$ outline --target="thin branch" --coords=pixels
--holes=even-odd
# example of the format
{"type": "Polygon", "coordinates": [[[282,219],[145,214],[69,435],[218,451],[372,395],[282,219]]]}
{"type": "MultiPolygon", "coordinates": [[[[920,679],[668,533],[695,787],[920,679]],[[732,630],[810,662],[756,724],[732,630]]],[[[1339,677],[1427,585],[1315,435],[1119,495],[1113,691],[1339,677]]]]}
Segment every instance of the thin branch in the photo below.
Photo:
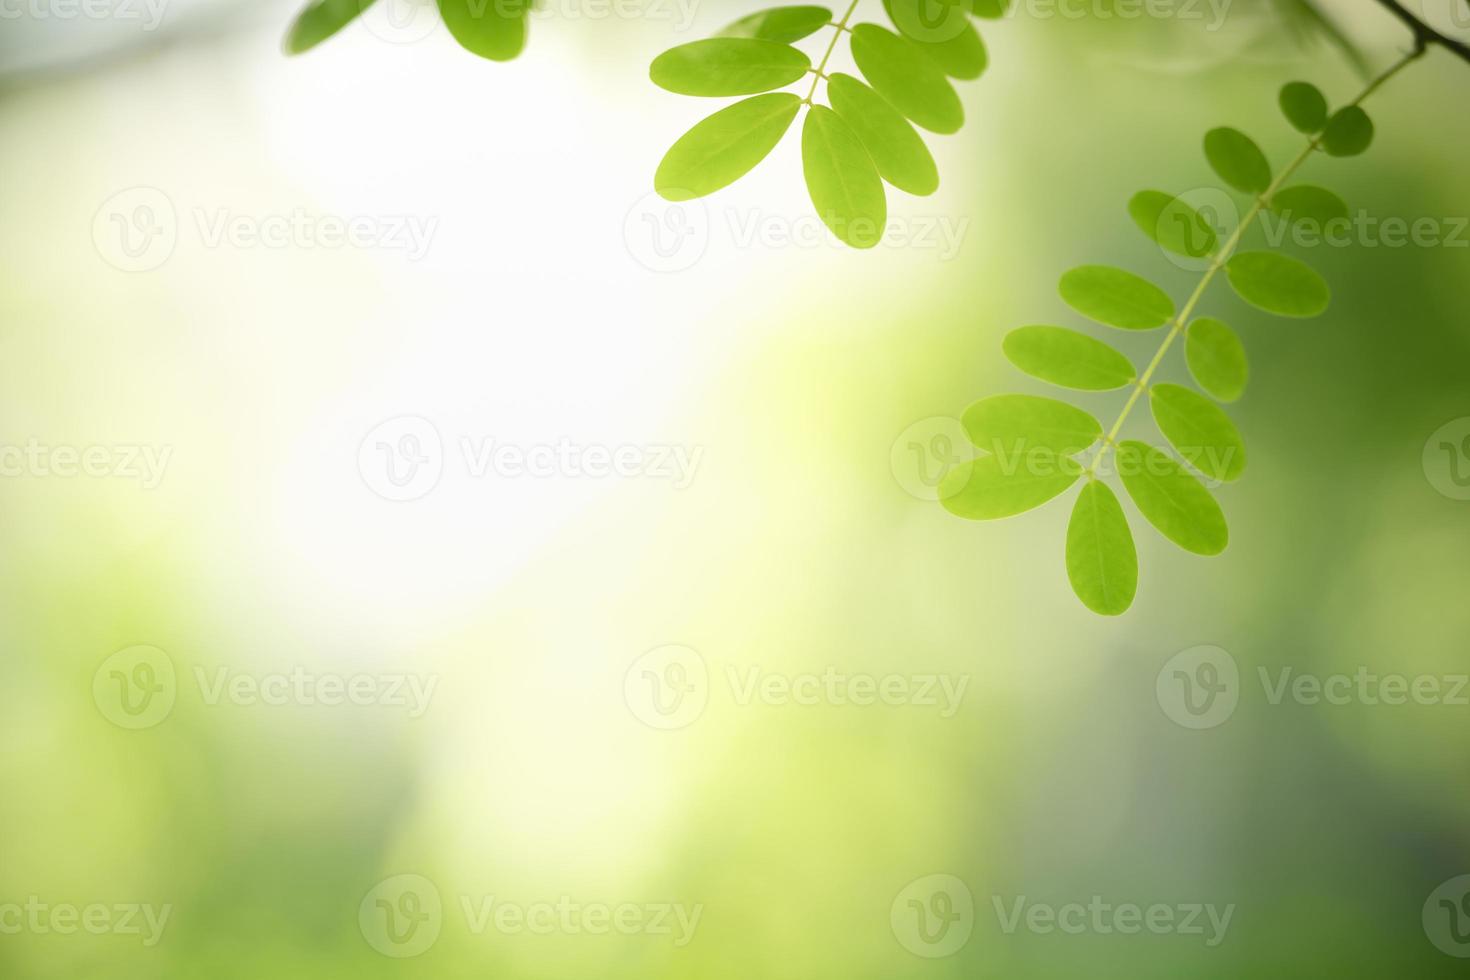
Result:
{"type": "Polygon", "coordinates": [[[1408,10],[1397,0],[1379,0],[1377,1],[1413,32],[1417,46],[1421,51],[1432,45],[1438,45],[1453,53],[1463,60],[1470,62],[1470,45],[1448,37],[1426,24],[1408,10]]]}

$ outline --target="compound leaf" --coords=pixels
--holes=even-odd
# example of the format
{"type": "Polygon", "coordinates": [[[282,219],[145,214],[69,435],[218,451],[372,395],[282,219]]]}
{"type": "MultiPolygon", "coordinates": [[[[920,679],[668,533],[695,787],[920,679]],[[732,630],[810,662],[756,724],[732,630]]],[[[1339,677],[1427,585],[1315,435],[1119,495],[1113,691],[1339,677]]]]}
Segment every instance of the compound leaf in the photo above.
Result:
{"type": "Polygon", "coordinates": [[[835,72],[828,83],[828,97],[832,107],[859,137],[884,179],[894,186],[909,193],[922,196],[933,193],[939,187],[939,176],[935,162],[922,138],[904,116],[895,109],[881,96],[855,77],[835,72]]]}
{"type": "Polygon", "coordinates": [[[1062,387],[1086,391],[1105,391],[1118,389],[1131,383],[1137,376],[1133,366],[1125,356],[1107,344],[1081,332],[1054,326],[1027,326],[1011,331],[1003,341],[1004,354],[1022,371],[1040,379],[1062,387]]]}
{"type": "Polygon", "coordinates": [[[1065,273],[1058,288],[1064,301],[1076,311],[1098,322],[1123,329],[1136,330],[1154,329],[1168,323],[1175,314],[1174,303],[1167,294],[1147,280],[1120,269],[1104,266],[1081,266],[1065,273]]]}
{"type": "Polygon", "coordinates": [[[1304,134],[1314,134],[1320,132],[1327,123],[1328,115],[1328,103],[1324,95],[1316,86],[1306,82],[1291,82],[1282,88],[1279,100],[1282,111],[1293,127],[1304,134]]]}
{"type": "Polygon", "coordinates": [[[1368,114],[1359,106],[1350,106],[1336,112],[1328,122],[1321,138],[1324,149],[1331,155],[1337,157],[1349,157],[1362,154],[1371,146],[1375,133],[1374,125],[1368,114]]]}
{"type": "Polygon", "coordinates": [[[309,50],[334,35],[358,17],[372,4],[375,0],[315,0],[300,12],[288,31],[284,44],[285,51],[289,54],[299,54],[309,50]]]}
{"type": "Polygon", "coordinates": [[[1249,369],[1244,347],[1235,332],[1223,322],[1210,318],[1200,318],[1190,324],[1186,337],[1186,360],[1193,377],[1207,393],[1224,402],[1233,402],[1242,395],[1248,380],[1249,369]]]}
{"type": "Polygon", "coordinates": [[[969,21],[967,8],[956,0],[884,0],[885,9],[901,34],[914,42],[936,63],[945,74],[958,79],[971,80],[979,78],[988,66],[988,54],[981,38],[969,21]]]}
{"type": "Polygon", "coordinates": [[[1137,591],[1138,567],[1136,548],[1126,517],[1115,495],[1109,487],[1093,479],[1084,486],[1075,505],[1067,531],[1066,563],[1069,580],[1075,593],[1087,608],[1100,615],[1119,616],[1131,606],[1137,591]]]}
{"type": "Polygon", "coordinates": [[[683,201],[704,196],[729,185],[759,164],[781,140],[798,113],[802,100],[795,93],[772,93],[747,99],[721,110],[697,124],[676,142],[663,158],[655,176],[655,187],[659,194],[670,201],[683,201]]]}
{"type": "Polygon", "coordinates": [[[1172,384],[1158,384],[1150,391],[1150,402],[1153,415],[1160,430],[1179,454],[1196,469],[1217,481],[1229,482],[1240,478],[1246,463],[1246,455],[1241,435],[1223,410],[1203,396],[1188,388],[1172,384]]]}
{"type": "Polygon", "coordinates": [[[1227,276],[1233,288],[1247,302],[1269,312],[1286,317],[1307,318],[1319,315],[1326,310],[1330,302],[1330,290],[1326,282],[1311,267],[1296,259],[1266,251],[1249,251],[1234,255],[1226,266],[1227,276]]]}
{"type": "Polygon", "coordinates": [[[531,0],[438,0],[438,7],[447,28],[458,43],[471,53],[495,61],[507,61],[515,58],[523,51],[527,38],[528,15],[531,9],[531,0]]]}
{"type": "Polygon", "coordinates": [[[1268,161],[1255,142],[1238,130],[1222,127],[1210,131],[1205,138],[1205,153],[1212,168],[1226,184],[1241,192],[1258,195],[1269,189],[1272,179],[1272,172],[1268,161]]]}
{"type": "Polygon", "coordinates": [[[1171,252],[1193,258],[1202,258],[1213,254],[1218,244],[1218,237],[1213,227],[1196,210],[1179,198],[1159,191],[1141,191],[1130,200],[1129,213],[1140,229],[1163,248],[1171,252]]]}
{"type": "Polygon", "coordinates": [[[963,414],[961,422],[970,440],[983,451],[1002,456],[1023,455],[1038,449],[1049,455],[1069,456],[1083,451],[1096,442],[1102,434],[1101,424],[1089,413],[1057,400],[1037,396],[1013,394],[988,397],[973,404],[963,414]]]}
{"type": "Polygon", "coordinates": [[[851,50],[858,67],[871,86],[900,112],[921,127],[940,134],[956,133],[963,126],[964,112],[958,96],[941,69],[913,42],[876,25],[860,24],[852,30],[851,50]]]}
{"type": "Polygon", "coordinates": [[[832,11],[825,7],[810,5],[778,7],[758,12],[735,21],[719,32],[719,36],[738,38],[752,38],[788,44],[801,40],[815,33],[833,21],[832,11]]]}
{"type": "Polygon", "coordinates": [[[789,85],[804,76],[811,68],[810,58],[803,52],[788,45],[762,39],[718,37],[684,44],[663,53],[651,63],[650,76],[654,83],[669,91],[685,95],[715,97],[763,93],[789,85]]]}
{"type": "Polygon", "coordinates": [[[950,512],[962,518],[973,520],[994,520],[1014,516],[1036,508],[1056,497],[1077,481],[1081,474],[1081,466],[1070,458],[1052,455],[1039,450],[1021,455],[986,455],[964,463],[950,470],[939,485],[940,503],[950,512]]]}
{"type": "Polygon", "coordinates": [[[881,242],[887,222],[886,198],[879,171],[858,136],[836,112],[822,105],[815,105],[809,111],[804,125],[802,142],[805,179],[813,202],[821,219],[838,238],[854,248],[870,248],[881,242]]]}
{"type": "Polygon", "coordinates": [[[1350,219],[1348,205],[1333,192],[1313,185],[1298,185],[1283,190],[1275,194],[1270,203],[1271,211],[1289,221],[1314,225],[1319,229],[1325,228],[1330,222],[1350,219]]]}
{"type": "Polygon", "coordinates": [[[1140,442],[1128,441],[1119,445],[1117,453],[1119,472],[1127,492],[1146,519],[1167,538],[1186,551],[1205,556],[1219,555],[1228,545],[1228,528],[1222,511],[1210,492],[1166,452],[1140,442]]]}

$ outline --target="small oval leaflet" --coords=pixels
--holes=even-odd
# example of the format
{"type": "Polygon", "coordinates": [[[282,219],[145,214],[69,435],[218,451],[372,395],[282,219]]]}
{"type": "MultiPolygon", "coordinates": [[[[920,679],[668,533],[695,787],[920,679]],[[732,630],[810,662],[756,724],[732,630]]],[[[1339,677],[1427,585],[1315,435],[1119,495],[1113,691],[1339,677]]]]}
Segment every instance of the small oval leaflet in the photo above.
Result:
{"type": "Polygon", "coordinates": [[[1058,288],[1062,299],[1076,311],[1100,323],[1124,329],[1141,330],[1155,329],[1169,322],[1175,314],[1175,307],[1171,298],[1158,287],[1140,277],[1120,269],[1104,266],[1081,266],[1065,273],[1058,288]]]}
{"type": "Polygon", "coordinates": [[[725,108],[697,124],[676,142],[665,155],[655,176],[655,188],[661,196],[672,201],[684,201],[704,196],[725,187],[747,173],[766,157],[789,129],[801,106],[801,98],[793,93],[773,93],[747,99],[725,108]]]}
{"type": "Polygon", "coordinates": [[[1223,322],[1212,318],[1199,318],[1188,327],[1185,350],[1187,364],[1196,381],[1208,393],[1223,402],[1233,402],[1242,395],[1248,381],[1248,363],[1243,345],[1233,330],[1223,322]]]}
{"type": "Polygon", "coordinates": [[[1374,126],[1368,114],[1359,106],[1349,106],[1337,112],[1331,117],[1321,138],[1324,149],[1331,155],[1337,157],[1349,157],[1363,154],[1370,146],[1374,137],[1374,126]]]}
{"type": "Polygon", "coordinates": [[[881,242],[886,226],[886,198],[879,172],[859,138],[837,113],[821,104],[810,107],[804,126],[802,143],[804,174],[811,197],[820,218],[837,237],[854,248],[869,249],[881,242]]]}
{"type": "Polygon", "coordinates": [[[1172,384],[1158,384],[1150,392],[1151,409],[1158,427],[1179,455],[1197,470],[1216,481],[1230,482],[1240,478],[1246,463],[1246,453],[1240,434],[1223,410],[1203,396],[1186,387],[1172,384]]]}
{"type": "Polygon", "coordinates": [[[907,119],[872,89],[851,75],[834,72],[829,82],[827,93],[832,107],[853,130],[867,149],[883,178],[896,187],[909,193],[922,196],[933,193],[939,187],[939,177],[935,161],[920,136],[907,119]]]}
{"type": "Polygon", "coordinates": [[[1349,220],[1350,214],[1347,204],[1335,194],[1320,187],[1309,185],[1298,185],[1283,190],[1275,194],[1270,203],[1271,210],[1283,218],[1295,223],[1312,225],[1322,232],[1330,222],[1349,220]]]}
{"type": "Polygon", "coordinates": [[[735,21],[718,33],[724,37],[753,38],[782,43],[791,43],[807,38],[833,21],[832,11],[825,7],[808,5],[778,7],[755,13],[735,21]]]}
{"type": "Polygon", "coordinates": [[[1316,86],[1306,82],[1292,82],[1283,87],[1280,94],[1280,105],[1283,113],[1294,128],[1305,134],[1314,134],[1320,132],[1326,124],[1328,116],[1328,104],[1324,95],[1316,86]]]}
{"type": "Polygon", "coordinates": [[[1205,153],[1212,168],[1223,181],[1237,191],[1257,195],[1264,193],[1271,186],[1272,174],[1269,162],[1254,141],[1238,130],[1222,127],[1210,131],[1205,138],[1205,153]]]}
{"type": "Polygon", "coordinates": [[[761,39],[720,37],[691,42],[664,52],[651,64],[650,77],[654,83],[667,90],[678,94],[707,97],[733,96],[763,93],[789,85],[804,76],[811,68],[810,58],[803,52],[787,45],[761,39]]]}
{"type": "Polygon", "coordinates": [[[1117,448],[1117,463],[1123,484],[1143,516],[1167,538],[1186,551],[1205,556],[1221,554],[1228,545],[1228,528],[1222,511],[1211,493],[1166,452],[1140,442],[1126,441],[1117,448]]]}
{"type": "Polygon", "coordinates": [[[997,520],[1024,513],[1052,500],[1074,484],[1081,475],[1081,466],[1068,457],[1048,456],[1041,450],[1020,457],[982,456],[951,469],[941,481],[938,492],[942,506],[952,514],[970,520],[997,520]]]}
{"type": "Polygon", "coordinates": [[[1330,303],[1330,288],[1317,272],[1299,260],[1271,252],[1251,251],[1236,254],[1226,266],[1227,276],[1233,288],[1245,301],[1259,308],[1285,317],[1310,318],[1324,313],[1330,303]]]}
{"type": "Polygon", "coordinates": [[[439,9],[446,26],[457,42],[468,51],[490,60],[507,61],[514,59],[524,50],[527,39],[527,23],[531,5],[530,0],[496,0],[490,3],[479,0],[438,0],[439,9]]]}
{"type": "Polygon", "coordinates": [[[1214,229],[1202,215],[1181,199],[1159,191],[1141,191],[1129,201],[1129,213],[1143,233],[1169,252],[1193,258],[1203,258],[1214,253],[1218,244],[1218,238],[1214,229]]]}
{"type": "Polygon", "coordinates": [[[1087,608],[1100,615],[1117,616],[1129,609],[1137,592],[1138,563],[1135,545],[1126,517],[1115,495],[1107,485],[1092,479],[1083,488],[1076,503],[1067,529],[1066,548],[1066,564],[1069,580],[1074,592],[1087,608]]]}
{"type": "Polygon", "coordinates": [[[962,414],[962,424],[972,443],[987,453],[1024,463],[1025,456],[1040,449],[1045,456],[1069,456],[1081,452],[1095,443],[1102,434],[1101,424],[1088,413],[1061,401],[1037,396],[1013,394],[988,397],[973,404],[962,414]]]}
{"type": "Polygon", "coordinates": [[[1110,346],[1086,334],[1062,327],[1038,325],[1019,328],[1010,332],[1003,341],[1003,353],[1023,372],[1061,387],[1085,391],[1110,391],[1126,386],[1136,378],[1136,372],[1127,358],[1110,346]]]}
{"type": "Polygon", "coordinates": [[[306,52],[334,35],[358,17],[372,4],[375,0],[315,0],[300,12],[288,31],[284,44],[285,51],[292,55],[306,52]]]}
{"type": "Polygon", "coordinates": [[[978,79],[988,66],[988,55],[982,39],[969,21],[966,6],[953,0],[884,0],[885,9],[901,34],[915,43],[946,75],[963,80],[978,79]]]}
{"type": "Polygon", "coordinates": [[[873,24],[860,24],[852,30],[851,49],[855,61],[870,85],[900,112],[919,126],[936,133],[948,134],[957,132],[963,126],[964,114],[958,95],[937,65],[913,42],[873,24]]]}

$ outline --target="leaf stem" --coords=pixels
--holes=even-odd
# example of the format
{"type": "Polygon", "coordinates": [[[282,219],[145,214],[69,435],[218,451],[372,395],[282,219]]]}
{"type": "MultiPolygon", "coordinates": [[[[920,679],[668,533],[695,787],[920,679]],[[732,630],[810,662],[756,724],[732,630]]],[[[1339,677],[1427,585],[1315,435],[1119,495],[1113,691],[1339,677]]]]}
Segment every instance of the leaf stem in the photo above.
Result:
{"type": "Polygon", "coordinates": [[[859,0],[852,0],[840,21],[833,24],[836,29],[832,38],[821,60],[815,68],[815,75],[811,88],[806,97],[801,101],[809,106],[814,105],[813,100],[818,86],[822,78],[827,77],[824,73],[827,66],[844,31],[849,30],[848,24],[854,13],[858,4],[859,0]]]}
{"type": "MultiPolygon", "coordinates": [[[[1167,335],[1151,361],[1135,383],[1133,390],[1087,471],[1088,480],[1095,480],[1099,469],[1110,448],[1115,447],[1122,428],[1161,365],[1165,356],[1194,313],[1209,286],[1237,248],[1252,224],[1282,187],[1310,158],[1321,146],[1323,133],[1312,139],[1305,148],[1272,182],[1266,191],[1256,198],[1248,212],[1228,239],[1219,249],[1190,297],[1171,324],[1167,335]]],[[[1358,106],[1426,52],[1427,47],[1421,44],[1372,81],[1350,105],[1358,106]]]]}

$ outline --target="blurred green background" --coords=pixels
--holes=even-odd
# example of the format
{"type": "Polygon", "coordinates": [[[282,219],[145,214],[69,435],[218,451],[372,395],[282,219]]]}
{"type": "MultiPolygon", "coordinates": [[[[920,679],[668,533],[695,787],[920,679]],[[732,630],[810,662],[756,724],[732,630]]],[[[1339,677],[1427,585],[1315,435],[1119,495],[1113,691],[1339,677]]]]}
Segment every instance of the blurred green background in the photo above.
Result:
{"type": "MultiPolygon", "coordinates": [[[[1431,437],[1470,414],[1470,190],[1464,176],[1470,67],[1437,51],[1372,100],[1379,138],[1363,159],[1313,161],[1305,173],[1374,218],[1431,219],[1459,245],[1295,249],[1333,284],[1334,308],[1320,320],[1289,324],[1249,310],[1217,282],[1203,308],[1237,327],[1253,361],[1252,385],[1233,413],[1252,453],[1246,478],[1221,492],[1233,544],[1211,561],[1181,554],[1129,512],[1143,567],[1138,604],[1119,621],[1094,618],[1072,597],[1063,568],[1064,503],[1004,523],[966,524],[927,501],[911,434],[997,391],[1042,391],[1000,357],[1003,333],[1028,322],[1081,326],[1054,294],[1060,272],[1086,261],[1122,264],[1184,296],[1195,281],[1134,229],[1124,207],[1133,191],[1212,188],[1199,141],[1215,125],[1243,128],[1281,165],[1301,146],[1274,106],[1281,83],[1308,78],[1345,103],[1364,79],[1334,44],[1295,37],[1281,8],[1238,0],[1222,22],[1017,16],[982,26],[993,68],[961,91],[969,121],[958,136],[932,140],[945,185],[932,199],[889,195],[894,220],[959,230],[956,249],[745,242],[739,227],[811,227],[794,135],[754,174],[679,217],[646,198],[662,150],[710,107],[654,90],[645,77],[652,56],[756,7],[730,2],[602,18],[570,2],[534,21],[526,56],[497,66],[463,53],[433,20],[361,22],[302,59],[278,53],[292,5],[173,2],[157,28],[31,13],[0,28],[0,216],[0,445],[168,454],[160,480],[8,470],[0,485],[4,586],[0,618],[0,973],[20,978],[613,978],[1461,976],[1470,945],[1434,936],[1470,874],[1470,705],[1272,702],[1258,672],[1452,678],[1470,671],[1470,509],[1431,437]],[[474,476],[459,454],[462,438],[519,446],[676,446],[701,453],[695,479],[474,476]],[[1055,907],[1110,903],[1233,909],[1221,942],[1194,933],[1004,928],[1015,903],[1055,907]],[[427,709],[207,696],[225,674],[434,679],[427,709]],[[426,250],[212,241],[211,227],[296,214],[365,219],[376,235],[400,217],[434,223],[426,250]],[[741,695],[749,674],[943,678],[965,685],[958,708],[741,695]],[[389,501],[359,449],[386,419],[427,419],[444,442],[444,477],[420,500],[389,501]],[[699,908],[693,936],[570,925],[476,928],[475,911],[494,903],[699,908]],[[1186,728],[1167,704],[1171,657],[1216,646],[1239,668],[1235,712],[1207,729],[1186,728]],[[118,650],[161,650],[175,670],[168,716],[138,729],[107,706],[118,650]],[[170,908],[161,936],[21,923],[26,905],[170,908]],[[414,874],[428,947],[384,956],[379,916],[414,912],[388,889],[414,874]],[[649,677],[686,681],[703,706],[671,726],[641,698],[649,677]],[[647,234],[695,220],[697,256],[661,254],[647,234]],[[120,253],[121,233],[173,229],[167,256],[120,253]],[[921,913],[951,916],[938,945],[915,935],[921,913]]],[[[1407,48],[1407,34],[1372,5],[1326,8],[1375,69],[1407,48]]],[[[1113,337],[1132,357],[1147,358],[1158,338],[1113,337]]],[[[1470,14],[1429,5],[1446,30],[1470,14]]]]}

